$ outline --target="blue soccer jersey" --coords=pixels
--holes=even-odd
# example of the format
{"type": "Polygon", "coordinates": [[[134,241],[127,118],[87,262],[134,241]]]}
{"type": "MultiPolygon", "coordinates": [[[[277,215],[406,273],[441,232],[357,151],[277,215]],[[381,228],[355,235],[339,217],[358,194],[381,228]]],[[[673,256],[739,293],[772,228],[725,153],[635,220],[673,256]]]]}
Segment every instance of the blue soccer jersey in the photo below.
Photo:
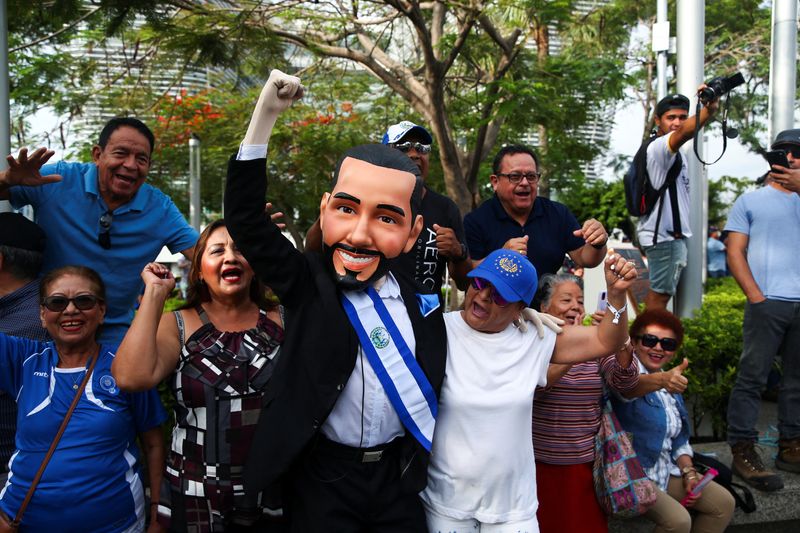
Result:
{"type": "MultiPolygon", "coordinates": [[[[138,393],[120,392],[111,373],[115,347],[101,346],[99,360],[63,435],[24,515],[22,524],[25,531],[94,532],[123,532],[144,518],[145,512],[136,435],[161,424],[167,417],[155,390],[138,393]]],[[[0,507],[11,517],[16,513],[74,397],[76,387],[80,385],[86,369],[57,369],[58,355],[54,345],[0,334],[0,387],[18,400],[16,450],[11,459],[9,479],[0,495],[0,507]]]]}

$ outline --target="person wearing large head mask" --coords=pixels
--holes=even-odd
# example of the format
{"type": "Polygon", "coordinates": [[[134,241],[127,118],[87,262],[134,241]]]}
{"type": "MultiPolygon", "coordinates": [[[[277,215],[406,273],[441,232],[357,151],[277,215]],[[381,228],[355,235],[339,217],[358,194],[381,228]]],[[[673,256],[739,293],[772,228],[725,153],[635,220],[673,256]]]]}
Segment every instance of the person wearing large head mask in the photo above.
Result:
{"type": "Polygon", "coordinates": [[[276,292],[287,312],[283,354],[268,389],[244,477],[247,490],[262,490],[285,475],[287,508],[294,531],[424,531],[426,519],[417,493],[426,486],[426,470],[446,357],[445,331],[437,296],[416,294],[410,281],[393,274],[389,261],[412,247],[423,225],[418,214],[421,188],[417,167],[406,155],[385,145],[365,145],[348,150],[339,162],[330,191],[320,201],[323,253],[299,253],[262,211],[266,190],[266,145],[278,115],[304,93],[299,79],[273,70],[258,102],[239,152],[229,165],[225,202],[229,232],[259,278],[276,292]]]}

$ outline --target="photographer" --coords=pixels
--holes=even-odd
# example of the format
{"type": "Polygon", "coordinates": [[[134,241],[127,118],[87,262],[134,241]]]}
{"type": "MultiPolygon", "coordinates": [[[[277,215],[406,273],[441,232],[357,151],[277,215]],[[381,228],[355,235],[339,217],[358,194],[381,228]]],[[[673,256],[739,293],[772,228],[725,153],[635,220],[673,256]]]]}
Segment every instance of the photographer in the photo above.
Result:
{"type": "MultiPolygon", "coordinates": [[[[692,234],[689,224],[690,194],[686,163],[678,152],[681,146],[693,138],[697,121],[703,126],[713,117],[719,106],[719,94],[715,94],[702,108],[699,115],[689,116],[690,101],[685,95],[671,94],[659,101],[655,111],[656,139],[648,142],[646,163],[649,182],[654,189],[659,189],[665,184],[671,167],[675,164],[680,164],[680,170],[675,181],[675,186],[668,189],[649,214],[640,218],[637,227],[639,241],[648,259],[651,285],[644,303],[647,309],[664,308],[676,290],[680,275],[687,262],[687,248],[686,241],[692,234]],[[661,201],[665,202],[663,208],[659,209],[661,201]]],[[[698,94],[708,87],[703,83],[698,89],[698,94]]]]}

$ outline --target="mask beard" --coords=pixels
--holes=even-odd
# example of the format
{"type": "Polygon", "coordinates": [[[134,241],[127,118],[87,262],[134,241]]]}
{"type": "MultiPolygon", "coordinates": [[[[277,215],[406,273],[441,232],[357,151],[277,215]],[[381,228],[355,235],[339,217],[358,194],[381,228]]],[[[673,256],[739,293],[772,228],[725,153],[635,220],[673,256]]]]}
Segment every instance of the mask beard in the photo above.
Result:
{"type": "Polygon", "coordinates": [[[323,250],[326,260],[326,264],[328,268],[333,276],[336,283],[342,290],[363,290],[385,275],[389,268],[389,262],[383,254],[374,250],[367,250],[359,249],[340,243],[329,246],[323,243],[323,250]],[[379,264],[373,274],[367,280],[359,280],[357,277],[359,273],[344,268],[346,274],[341,274],[336,271],[333,262],[333,255],[337,248],[353,253],[364,255],[380,256],[379,264]]]}

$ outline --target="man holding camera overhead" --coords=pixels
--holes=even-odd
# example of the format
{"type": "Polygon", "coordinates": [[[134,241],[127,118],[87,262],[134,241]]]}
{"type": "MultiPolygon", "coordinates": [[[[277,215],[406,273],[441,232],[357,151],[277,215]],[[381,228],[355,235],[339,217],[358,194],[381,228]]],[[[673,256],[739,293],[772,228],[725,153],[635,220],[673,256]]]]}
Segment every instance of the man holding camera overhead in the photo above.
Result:
{"type": "Polygon", "coordinates": [[[730,270],[747,298],[743,326],[743,349],[736,380],[728,403],[728,441],[731,446],[733,459],[732,470],[754,487],[767,492],[784,487],[780,476],[766,468],[754,447],[759,434],[756,428],[762,392],[776,355],[781,355],[783,372],[778,401],[779,450],[775,462],[778,469],[800,473],[800,266],[795,258],[800,244],[800,198],[778,179],[789,173],[797,174],[800,169],[800,129],[789,129],[778,134],[771,148],[785,150],[789,167],[773,165],[769,183],[764,187],[744,194],[737,199],[731,211],[725,229],[730,232],[726,244],[730,270]]]}
{"type": "MultiPolygon", "coordinates": [[[[687,262],[687,250],[686,239],[692,236],[689,220],[690,199],[689,182],[686,163],[679,153],[679,149],[694,136],[697,120],[702,128],[713,116],[719,107],[719,94],[712,92],[712,96],[701,109],[700,114],[689,117],[689,98],[680,94],[669,94],[656,104],[655,114],[656,138],[647,146],[647,173],[651,185],[656,191],[665,185],[669,171],[675,164],[681,167],[674,184],[657,202],[649,214],[640,218],[637,227],[638,239],[648,259],[651,286],[645,300],[646,309],[664,309],[676,290],[681,273],[687,262]],[[663,201],[663,208],[659,205],[663,201]]],[[[698,94],[708,87],[704,84],[698,88],[698,94]]]]}

